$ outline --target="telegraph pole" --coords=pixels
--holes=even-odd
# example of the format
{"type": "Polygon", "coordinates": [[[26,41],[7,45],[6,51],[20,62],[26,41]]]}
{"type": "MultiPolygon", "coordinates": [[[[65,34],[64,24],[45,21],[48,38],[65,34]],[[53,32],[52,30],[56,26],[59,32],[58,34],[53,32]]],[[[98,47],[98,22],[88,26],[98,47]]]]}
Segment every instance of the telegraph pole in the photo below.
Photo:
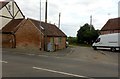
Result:
{"type": "Polygon", "coordinates": [[[44,46],[45,46],[44,50],[47,51],[47,28],[48,30],[47,23],[47,0],[46,0],[45,5],[45,42],[44,46]]]}
{"type": "Polygon", "coordinates": [[[45,23],[47,23],[47,0],[46,0],[45,5],[45,23]]]}
{"type": "MultiPolygon", "coordinates": [[[[40,32],[42,32],[41,25],[41,0],[40,1],[40,32]]],[[[42,33],[40,33],[40,40],[41,40],[40,45],[40,47],[41,45],[40,50],[42,50],[42,33]]]]}
{"type": "Polygon", "coordinates": [[[92,14],[90,17],[90,32],[92,29],[92,14]]]}
{"type": "Polygon", "coordinates": [[[59,17],[58,28],[60,28],[60,23],[61,13],[59,13],[59,17]]]}

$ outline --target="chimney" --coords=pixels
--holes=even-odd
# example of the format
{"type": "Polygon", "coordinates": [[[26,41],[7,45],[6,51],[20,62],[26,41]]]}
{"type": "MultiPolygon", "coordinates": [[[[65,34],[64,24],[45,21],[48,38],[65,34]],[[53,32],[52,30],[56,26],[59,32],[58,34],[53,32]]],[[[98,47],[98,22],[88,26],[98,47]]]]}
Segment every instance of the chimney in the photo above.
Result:
{"type": "Polygon", "coordinates": [[[45,5],[45,23],[47,23],[47,0],[46,0],[45,5]]]}

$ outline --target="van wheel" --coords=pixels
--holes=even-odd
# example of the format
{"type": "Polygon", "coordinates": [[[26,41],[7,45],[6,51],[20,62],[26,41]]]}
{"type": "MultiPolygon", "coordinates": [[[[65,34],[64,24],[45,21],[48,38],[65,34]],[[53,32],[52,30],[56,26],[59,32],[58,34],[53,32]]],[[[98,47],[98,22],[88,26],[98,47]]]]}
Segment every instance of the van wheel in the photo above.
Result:
{"type": "Polygon", "coordinates": [[[111,51],[114,52],[116,51],[116,48],[111,48],[111,51]]]}
{"type": "Polygon", "coordinates": [[[94,50],[97,50],[97,47],[93,47],[94,50]]]}
{"type": "Polygon", "coordinates": [[[120,52],[120,47],[118,51],[120,52]]]}

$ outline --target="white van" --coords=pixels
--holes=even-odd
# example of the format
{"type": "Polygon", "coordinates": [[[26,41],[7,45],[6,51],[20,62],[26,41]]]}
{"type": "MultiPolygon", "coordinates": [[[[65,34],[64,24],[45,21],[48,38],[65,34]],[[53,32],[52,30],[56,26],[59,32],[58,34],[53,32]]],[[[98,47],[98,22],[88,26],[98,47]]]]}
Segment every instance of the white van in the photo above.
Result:
{"type": "Polygon", "coordinates": [[[120,50],[120,33],[114,33],[110,34],[100,35],[97,39],[93,44],[92,46],[95,50],[99,48],[110,48],[112,52],[113,51],[120,50]]]}

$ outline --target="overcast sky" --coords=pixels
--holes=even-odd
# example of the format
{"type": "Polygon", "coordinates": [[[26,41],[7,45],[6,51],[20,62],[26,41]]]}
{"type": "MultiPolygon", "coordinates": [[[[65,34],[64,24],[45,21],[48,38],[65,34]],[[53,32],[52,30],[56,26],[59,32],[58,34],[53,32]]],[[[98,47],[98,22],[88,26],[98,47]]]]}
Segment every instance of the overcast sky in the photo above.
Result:
{"type": "MultiPolygon", "coordinates": [[[[93,17],[93,24],[96,30],[97,29],[101,29],[105,23],[106,23],[108,19],[113,18],[119,17],[118,16],[118,3],[120,0],[48,0],[48,22],[54,24],[58,25],[58,22],[59,12],[61,12],[61,25],[60,29],[68,36],[76,36],[78,29],[79,31],[80,26],[82,26],[86,23],[90,23],[90,15],[94,16],[93,17]]],[[[26,17],[35,19],[39,20],[40,18],[40,0],[15,0],[26,17]]],[[[42,21],[44,21],[45,7],[45,0],[41,0],[42,2],[41,8],[42,16],[41,15],[42,21]]]]}

